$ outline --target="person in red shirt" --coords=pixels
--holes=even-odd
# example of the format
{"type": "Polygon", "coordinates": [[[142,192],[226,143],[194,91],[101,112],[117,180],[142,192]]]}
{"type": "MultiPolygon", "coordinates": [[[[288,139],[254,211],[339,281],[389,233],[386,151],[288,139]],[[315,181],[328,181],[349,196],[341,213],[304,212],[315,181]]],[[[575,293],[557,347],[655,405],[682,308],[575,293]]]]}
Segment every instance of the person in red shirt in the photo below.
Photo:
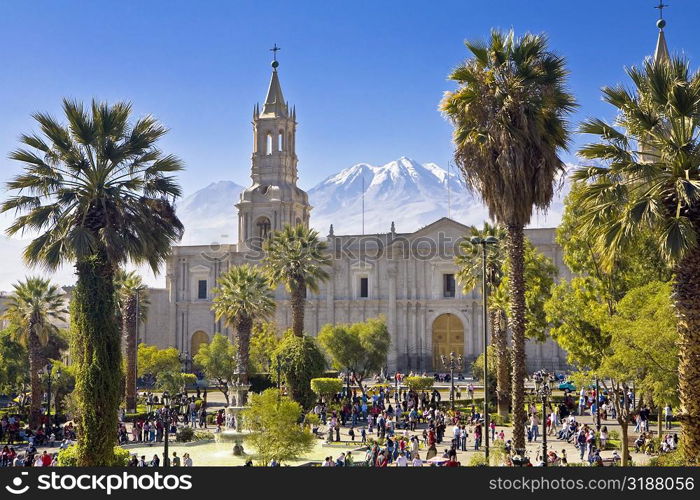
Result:
{"type": "Polygon", "coordinates": [[[51,466],[52,461],[52,457],[48,454],[46,450],[45,449],[41,457],[42,463],[43,466],[46,467],[51,466]]]}

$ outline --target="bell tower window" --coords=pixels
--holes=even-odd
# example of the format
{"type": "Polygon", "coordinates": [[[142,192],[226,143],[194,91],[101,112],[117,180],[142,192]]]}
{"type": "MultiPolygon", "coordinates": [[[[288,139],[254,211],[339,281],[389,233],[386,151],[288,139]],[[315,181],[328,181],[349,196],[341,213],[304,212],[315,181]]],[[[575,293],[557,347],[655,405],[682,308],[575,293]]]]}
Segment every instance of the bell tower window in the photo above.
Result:
{"type": "Polygon", "coordinates": [[[283,131],[280,131],[278,135],[278,151],[284,151],[284,135],[283,131]]]}
{"type": "Polygon", "coordinates": [[[267,239],[270,235],[271,224],[269,218],[263,216],[257,219],[256,224],[256,236],[261,239],[267,239]]]}
{"type": "Polygon", "coordinates": [[[266,155],[271,155],[272,153],[273,140],[272,135],[271,133],[267,133],[266,138],[266,155]]]}

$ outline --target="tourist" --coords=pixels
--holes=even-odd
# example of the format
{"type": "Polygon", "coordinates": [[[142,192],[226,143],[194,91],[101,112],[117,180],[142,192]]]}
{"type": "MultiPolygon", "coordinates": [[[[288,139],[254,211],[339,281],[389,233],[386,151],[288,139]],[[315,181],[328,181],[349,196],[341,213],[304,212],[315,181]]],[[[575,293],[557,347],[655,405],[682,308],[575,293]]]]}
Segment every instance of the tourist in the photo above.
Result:
{"type": "Polygon", "coordinates": [[[413,454],[412,466],[415,467],[422,467],[423,465],[423,463],[418,452],[417,452],[413,454]]]}
{"type": "Polygon", "coordinates": [[[671,428],[671,424],[673,416],[672,406],[668,403],[664,409],[665,428],[668,430],[672,429],[671,428]]]}
{"type": "Polygon", "coordinates": [[[402,450],[396,460],[396,466],[399,467],[407,467],[408,465],[408,460],[404,452],[402,450]]]}
{"type": "Polygon", "coordinates": [[[607,426],[603,426],[601,429],[599,437],[600,445],[601,449],[605,450],[608,438],[608,431],[607,426]]]}
{"type": "Polygon", "coordinates": [[[171,461],[171,465],[174,467],[179,467],[181,463],[180,457],[178,457],[176,452],[174,450],[173,453],[173,457],[171,461]]]}

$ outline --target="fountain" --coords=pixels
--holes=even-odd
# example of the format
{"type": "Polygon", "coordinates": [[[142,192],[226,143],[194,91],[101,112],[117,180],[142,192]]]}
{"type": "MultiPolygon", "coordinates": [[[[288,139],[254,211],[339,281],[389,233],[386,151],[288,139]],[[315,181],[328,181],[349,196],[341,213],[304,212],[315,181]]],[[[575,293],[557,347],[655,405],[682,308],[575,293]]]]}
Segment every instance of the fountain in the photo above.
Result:
{"type": "Polygon", "coordinates": [[[242,429],[242,420],[239,414],[246,408],[247,394],[250,388],[250,384],[237,384],[229,386],[231,406],[226,407],[225,411],[230,420],[227,417],[227,422],[230,422],[234,425],[216,434],[216,442],[234,442],[233,453],[234,456],[241,456],[245,454],[242,443],[248,432],[242,429]]]}

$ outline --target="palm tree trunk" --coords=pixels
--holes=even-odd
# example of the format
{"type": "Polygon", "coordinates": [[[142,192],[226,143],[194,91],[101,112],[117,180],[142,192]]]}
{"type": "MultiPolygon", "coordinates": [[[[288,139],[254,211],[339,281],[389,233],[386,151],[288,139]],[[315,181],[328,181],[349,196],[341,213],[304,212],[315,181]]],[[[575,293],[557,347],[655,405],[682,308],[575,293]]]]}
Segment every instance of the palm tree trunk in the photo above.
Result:
{"type": "Polygon", "coordinates": [[[498,414],[504,417],[508,415],[510,403],[510,370],[509,355],[507,345],[507,321],[504,310],[499,309],[495,309],[491,311],[492,317],[492,342],[495,348],[497,359],[497,400],[498,414]]]}
{"type": "Polygon", "coordinates": [[[72,325],[71,351],[76,367],[76,392],[79,408],[78,423],[77,466],[107,466],[113,461],[118,422],[117,415],[122,395],[121,388],[121,359],[120,330],[115,318],[115,303],[112,267],[104,256],[94,256],[77,261],[77,282],[73,293],[70,316],[72,325]]]}
{"type": "Polygon", "coordinates": [[[247,385],[249,381],[249,367],[250,345],[250,341],[252,326],[252,319],[248,317],[240,317],[236,328],[237,332],[238,347],[237,352],[237,370],[239,374],[239,382],[244,385],[247,385]]]}
{"type": "Polygon", "coordinates": [[[136,350],[136,333],[138,328],[137,307],[137,299],[136,295],[130,295],[124,304],[122,314],[122,334],[125,342],[126,368],[125,394],[126,404],[126,408],[128,412],[135,412],[136,408],[136,362],[135,358],[136,350]]]}
{"type": "Polygon", "coordinates": [[[41,406],[43,393],[41,385],[40,372],[42,368],[40,365],[42,356],[40,350],[40,340],[36,330],[36,322],[31,318],[28,327],[28,343],[30,371],[31,402],[30,407],[30,415],[29,420],[31,429],[37,429],[41,424],[41,406]]]}
{"type": "Polygon", "coordinates": [[[304,331],[304,319],[306,296],[306,286],[305,282],[297,282],[291,287],[290,300],[292,319],[292,329],[294,334],[298,337],[303,337],[304,331]]]}
{"type": "Polygon", "coordinates": [[[525,333],[526,320],[525,313],[524,251],[524,233],[522,225],[508,224],[507,229],[508,236],[506,245],[509,261],[509,268],[508,272],[510,301],[510,327],[512,334],[512,388],[513,436],[513,447],[521,454],[525,449],[525,431],[526,416],[524,396],[525,392],[524,383],[526,374],[525,333]]]}
{"type": "Polygon", "coordinates": [[[700,460],[700,249],[696,248],[688,253],[681,261],[676,268],[676,275],[673,287],[674,291],[673,298],[678,319],[679,347],[679,385],[680,405],[679,418],[682,428],[680,444],[684,458],[688,464],[697,464],[700,460]]]}
{"type": "Polygon", "coordinates": [[[628,429],[629,423],[627,419],[618,418],[621,428],[621,449],[622,453],[621,466],[629,466],[629,452],[628,433],[628,429]]]}

